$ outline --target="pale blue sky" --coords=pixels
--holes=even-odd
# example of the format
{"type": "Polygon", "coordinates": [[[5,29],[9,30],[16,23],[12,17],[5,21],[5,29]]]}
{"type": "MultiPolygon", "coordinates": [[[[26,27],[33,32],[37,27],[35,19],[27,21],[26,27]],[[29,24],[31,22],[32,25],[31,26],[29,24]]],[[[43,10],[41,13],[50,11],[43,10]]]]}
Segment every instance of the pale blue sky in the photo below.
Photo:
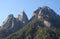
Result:
{"type": "Polygon", "coordinates": [[[39,7],[44,6],[48,6],[53,9],[56,13],[60,15],[60,0],[0,0],[0,25],[2,25],[2,22],[6,19],[9,14],[14,14],[15,17],[17,17],[19,13],[23,10],[25,11],[29,19],[30,18],[31,18],[33,11],[35,10],[39,7]]]}

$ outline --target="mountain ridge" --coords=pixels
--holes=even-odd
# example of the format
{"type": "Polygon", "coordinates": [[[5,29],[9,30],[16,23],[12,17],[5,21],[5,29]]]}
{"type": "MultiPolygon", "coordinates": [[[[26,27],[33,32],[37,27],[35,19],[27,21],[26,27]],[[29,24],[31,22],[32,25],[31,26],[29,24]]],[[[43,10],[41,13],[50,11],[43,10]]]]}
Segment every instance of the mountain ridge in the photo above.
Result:
{"type": "Polygon", "coordinates": [[[2,31],[1,29],[0,32],[0,38],[3,39],[60,39],[60,16],[55,13],[52,9],[47,6],[43,6],[45,7],[40,7],[34,11],[32,16],[30,20],[28,20],[27,16],[23,10],[20,14],[19,14],[17,18],[15,18],[12,14],[8,15],[8,19],[7,20],[3,25],[2,31]]]}

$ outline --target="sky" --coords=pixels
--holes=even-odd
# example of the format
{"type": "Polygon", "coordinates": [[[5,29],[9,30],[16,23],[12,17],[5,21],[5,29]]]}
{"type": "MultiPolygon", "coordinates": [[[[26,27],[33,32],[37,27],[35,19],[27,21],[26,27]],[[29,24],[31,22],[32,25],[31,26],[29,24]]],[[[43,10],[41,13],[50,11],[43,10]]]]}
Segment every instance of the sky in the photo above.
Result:
{"type": "Polygon", "coordinates": [[[34,11],[39,7],[48,6],[52,9],[58,14],[60,15],[60,0],[0,0],[0,25],[4,24],[3,23],[4,20],[5,22],[5,20],[9,14],[13,14],[15,18],[16,17],[17,19],[18,13],[19,15],[21,11],[22,12],[24,10],[28,17],[30,19],[32,15],[33,11],[34,11]]]}

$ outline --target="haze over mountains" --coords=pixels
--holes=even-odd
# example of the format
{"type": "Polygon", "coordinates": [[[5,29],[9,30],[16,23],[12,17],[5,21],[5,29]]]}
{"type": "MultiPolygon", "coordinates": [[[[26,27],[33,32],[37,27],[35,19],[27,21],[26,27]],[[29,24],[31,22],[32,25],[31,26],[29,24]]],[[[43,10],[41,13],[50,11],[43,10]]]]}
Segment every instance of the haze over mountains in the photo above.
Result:
{"type": "Polygon", "coordinates": [[[20,13],[16,19],[13,15],[13,14],[8,15],[7,19],[3,22],[3,24],[0,28],[0,39],[60,39],[60,16],[55,13],[52,9],[47,6],[43,6],[45,7],[40,7],[34,11],[32,16],[30,20],[28,20],[27,16],[24,11],[23,11],[20,13]]]}

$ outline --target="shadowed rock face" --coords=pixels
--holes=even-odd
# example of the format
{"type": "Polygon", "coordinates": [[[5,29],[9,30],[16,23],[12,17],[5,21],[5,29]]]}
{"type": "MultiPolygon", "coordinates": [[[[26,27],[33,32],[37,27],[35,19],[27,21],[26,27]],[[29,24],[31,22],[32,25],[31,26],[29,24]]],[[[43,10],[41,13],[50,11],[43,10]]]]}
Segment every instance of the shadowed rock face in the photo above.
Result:
{"type": "Polygon", "coordinates": [[[4,29],[11,28],[13,24],[12,24],[15,19],[16,18],[12,15],[14,14],[9,14],[11,15],[8,15],[7,19],[4,21],[2,26],[4,29]]]}
{"type": "Polygon", "coordinates": [[[28,19],[25,13],[26,12],[21,12],[23,13],[19,14],[18,19],[13,16],[13,14],[8,15],[7,19],[4,21],[2,26],[1,30],[3,30],[3,32],[1,36],[0,34],[1,37],[5,37],[8,36],[8,35],[13,33],[17,31],[24,26],[25,26],[25,25],[28,21],[28,19]],[[8,31],[8,32],[7,33],[7,31],[8,31]]]}
{"type": "Polygon", "coordinates": [[[7,19],[3,22],[2,28],[7,29],[8,28],[9,29],[14,28],[14,27],[18,29],[21,25],[25,25],[28,21],[28,19],[24,11],[22,12],[18,15],[18,18],[15,18],[13,15],[13,14],[8,15],[7,19]]]}
{"type": "Polygon", "coordinates": [[[33,16],[36,15],[42,16],[45,17],[52,18],[57,17],[57,15],[52,9],[47,6],[43,6],[45,7],[40,7],[36,10],[33,12],[33,16]]]}
{"type": "Polygon", "coordinates": [[[0,28],[1,30],[1,25],[0,28]]]}
{"type": "Polygon", "coordinates": [[[47,25],[48,25],[48,24],[45,23],[50,23],[49,24],[50,27],[52,24],[53,26],[52,21],[53,20],[59,21],[60,20],[60,16],[57,15],[52,9],[47,6],[43,6],[45,7],[40,7],[36,10],[33,12],[32,18],[34,18],[37,14],[39,20],[40,19],[42,21],[44,21],[44,24],[47,25]],[[57,19],[58,19],[59,20],[57,20],[57,19]],[[47,21],[48,22],[46,22],[46,21],[47,21]]]}
{"type": "Polygon", "coordinates": [[[18,20],[25,24],[26,22],[27,24],[28,20],[27,16],[23,10],[18,16],[18,20]]]}

